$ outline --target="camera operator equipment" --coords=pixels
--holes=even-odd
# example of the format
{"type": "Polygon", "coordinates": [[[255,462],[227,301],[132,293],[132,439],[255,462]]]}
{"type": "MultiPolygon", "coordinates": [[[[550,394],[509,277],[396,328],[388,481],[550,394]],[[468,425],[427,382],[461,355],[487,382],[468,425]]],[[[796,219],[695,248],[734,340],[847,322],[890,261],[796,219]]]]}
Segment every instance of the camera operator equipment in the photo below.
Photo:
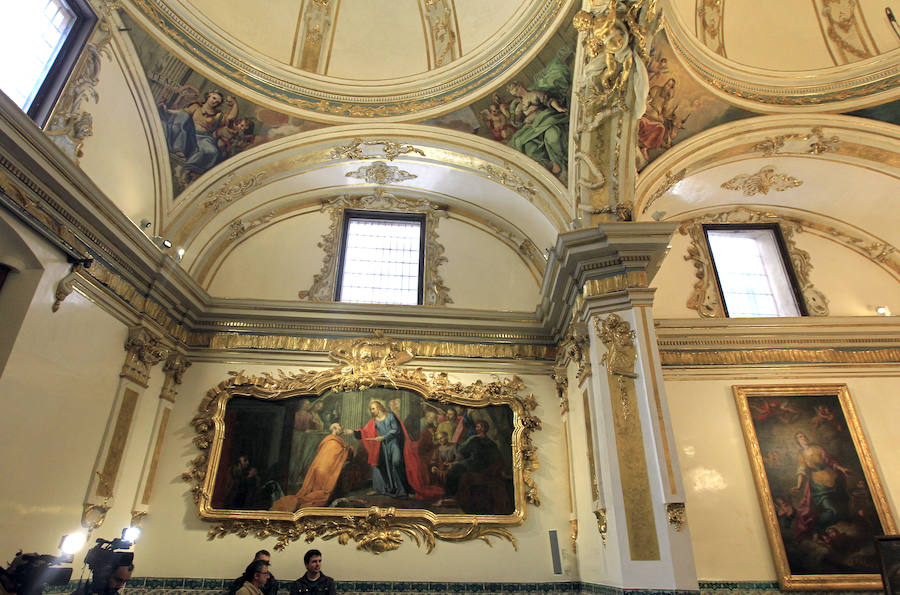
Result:
{"type": "Polygon", "coordinates": [[[85,561],[92,574],[91,580],[80,587],[73,595],[88,595],[92,594],[107,595],[115,595],[124,584],[130,579],[134,568],[133,561],[134,552],[118,551],[132,547],[132,542],[121,538],[111,540],[97,539],[97,544],[86,553],[85,561]]]}
{"type": "Polygon", "coordinates": [[[72,571],[72,567],[62,567],[58,565],[71,562],[71,557],[32,553],[23,554],[20,550],[7,569],[0,568],[0,594],[33,595],[40,595],[44,587],[48,585],[62,586],[68,584],[72,571]]]}

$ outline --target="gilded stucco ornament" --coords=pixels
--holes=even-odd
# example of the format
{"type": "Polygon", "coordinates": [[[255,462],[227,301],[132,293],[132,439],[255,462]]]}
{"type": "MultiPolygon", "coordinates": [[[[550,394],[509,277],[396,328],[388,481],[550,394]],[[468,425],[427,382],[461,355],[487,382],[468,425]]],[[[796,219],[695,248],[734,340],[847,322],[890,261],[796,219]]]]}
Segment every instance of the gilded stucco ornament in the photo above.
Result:
{"type": "Polygon", "coordinates": [[[111,24],[105,16],[99,20],[91,39],[86,45],[71,77],[64,89],[53,111],[45,130],[46,134],[62,149],[65,154],[77,164],[83,155],[83,146],[86,139],[93,135],[93,117],[86,109],[88,103],[92,102],[96,104],[99,100],[99,95],[96,90],[99,80],[103,56],[112,59],[110,47],[111,35],[111,24]]]}
{"type": "Polygon", "coordinates": [[[711,258],[703,229],[703,224],[732,223],[775,223],[779,225],[800,290],[809,314],[815,316],[827,316],[829,311],[827,298],[813,286],[810,277],[812,266],[809,253],[796,247],[793,237],[795,232],[803,231],[802,226],[792,219],[769,212],[761,212],[741,207],[726,211],[702,216],[682,222],[678,229],[679,234],[691,237],[692,241],[684,258],[693,262],[697,280],[693,287],[693,291],[687,302],[687,307],[695,310],[703,317],[724,317],[724,311],[716,282],[711,258]]]}
{"type": "Polygon", "coordinates": [[[595,318],[594,323],[601,341],[608,350],[601,358],[601,364],[607,368],[608,375],[616,380],[624,418],[628,419],[632,413],[628,399],[626,378],[635,379],[637,375],[634,370],[637,357],[637,352],[635,342],[635,331],[631,328],[630,324],[615,313],[611,313],[604,319],[595,318]]]}
{"type": "Polygon", "coordinates": [[[822,127],[818,126],[812,128],[810,132],[805,134],[793,133],[771,137],[767,137],[762,141],[755,143],[751,148],[751,152],[761,152],[764,157],[787,154],[807,154],[818,155],[830,152],[839,152],[841,145],[841,140],[837,135],[826,136],[822,127]],[[797,143],[798,147],[790,147],[787,143],[797,143]]]}
{"type": "Polygon", "coordinates": [[[685,167],[673,173],[671,170],[665,172],[665,179],[656,189],[650,197],[645,205],[641,210],[641,214],[646,213],[650,206],[670,190],[679,182],[683,180],[686,176],[687,171],[685,167]]]}
{"type": "Polygon", "coordinates": [[[251,191],[262,185],[262,182],[266,175],[266,171],[258,171],[246,176],[236,179],[234,174],[228,175],[219,186],[207,192],[207,199],[203,204],[204,208],[216,211],[232,202],[241,198],[251,191]]]}
{"type": "Polygon", "coordinates": [[[415,355],[401,343],[379,332],[373,337],[342,341],[329,355],[340,365],[324,370],[250,376],[237,371],[208,391],[191,423],[196,432],[193,442],[201,452],[182,476],[189,484],[201,518],[218,523],[207,532],[209,540],[234,533],[243,538],[252,534],[260,538],[277,537],[276,549],[282,550],[292,541],[336,538],[340,544],[355,543],[357,548],[377,554],[398,548],[405,535],[431,552],[436,541],[463,541],[479,539],[489,543],[491,536],[506,539],[516,548],[516,541],[509,528],[524,522],[526,504],[540,505],[540,500],[532,474],[539,466],[531,435],[542,427],[540,419],[532,414],[537,405],[534,395],[521,396],[525,382],[515,376],[488,382],[479,380],[469,385],[451,381],[446,373],[427,375],[420,369],[403,368],[415,355]],[[260,511],[260,518],[248,518],[247,511],[214,510],[211,503],[212,477],[210,470],[217,469],[222,455],[222,436],[225,405],[232,394],[270,400],[335,391],[360,391],[371,387],[392,387],[416,391],[427,398],[444,403],[509,406],[513,413],[513,483],[515,487],[515,510],[509,515],[436,514],[417,509],[379,508],[301,509],[295,513],[260,511]]]}
{"type": "Polygon", "coordinates": [[[62,278],[57,284],[55,292],[55,300],[51,308],[54,313],[58,311],[62,303],[74,290],[74,285],[76,280],[85,267],[82,262],[77,262],[72,265],[69,273],[62,278]]]}
{"type": "Polygon", "coordinates": [[[575,93],[585,110],[594,116],[590,129],[617,111],[625,111],[629,103],[628,91],[632,90],[633,118],[640,118],[649,86],[649,79],[646,68],[649,58],[650,43],[661,25],[661,15],[655,0],[607,0],[605,7],[596,12],[578,11],[573,20],[573,25],[583,36],[588,62],[585,66],[575,93]]]}
{"type": "Polygon", "coordinates": [[[722,183],[721,187],[725,189],[741,191],[744,196],[750,197],[760,194],[767,194],[771,190],[782,192],[799,186],[803,184],[801,180],[782,173],[777,173],[774,166],[764,166],[757,172],[753,174],[740,174],[722,183]]]}
{"type": "Polygon", "coordinates": [[[409,144],[404,145],[388,140],[364,140],[360,138],[356,138],[346,145],[339,145],[333,148],[329,154],[329,158],[334,160],[345,159],[355,160],[366,159],[386,159],[390,161],[401,155],[417,154],[425,157],[425,152],[421,149],[409,144]],[[373,150],[369,147],[381,147],[381,150],[373,150]]]}
{"type": "Polygon", "coordinates": [[[378,184],[382,185],[405,181],[419,177],[395,166],[391,166],[383,161],[375,161],[370,165],[361,167],[356,170],[352,170],[346,173],[345,177],[361,179],[370,184],[378,184]]]}
{"type": "Polygon", "coordinates": [[[166,358],[169,352],[168,348],[163,345],[161,340],[142,327],[134,327],[128,330],[130,331],[125,343],[126,356],[120,376],[126,378],[146,388],[149,382],[150,369],[166,358]]]}
{"type": "Polygon", "coordinates": [[[682,531],[687,524],[685,505],[684,503],[667,503],[666,508],[667,522],[673,527],[675,531],[682,531]]]}
{"type": "Polygon", "coordinates": [[[317,245],[326,253],[319,273],[314,276],[313,283],[309,289],[299,291],[298,298],[313,301],[332,301],[334,298],[340,240],[340,232],[345,210],[352,209],[425,214],[425,263],[423,304],[428,305],[440,306],[452,303],[448,288],[444,285],[438,269],[446,260],[443,245],[439,242],[436,228],[440,219],[446,216],[446,210],[439,205],[425,199],[408,199],[380,191],[374,194],[360,197],[344,195],[322,204],[322,210],[331,214],[331,222],[328,230],[317,245]]]}
{"type": "Polygon", "coordinates": [[[262,226],[270,222],[275,216],[274,211],[270,211],[262,216],[245,222],[243,219],[236,219],[229,224],[229,232],[228,239],[232,241],[239,238],[251,230],[262,226]]]}
{"type": "Polygon", "coordinates": [[[725,0],[698,0],[696,6],[696,24],[695,29],[699,40],[716,54],[726,57],[724,38],[724,26],[723,28],[725,0]]]}
{"type": "Polygon", "coordinates": [[[483,165],[478,168],[484,172],[487,178],[511,189],[517,193],[532,201],[536,195],[536,190],[532,182],[524,179],[513,171],[509,164],[505,163],[503,169],[490,165],[483,165]]]}
{"type": "Polygon", "coordinates": [[[607,516],[607,512],[605,508],[601,508],[594,510],[594,512],[597,522],[597,527],[600,534],[603,545],[606,545],[608,528],[607,516]]]}

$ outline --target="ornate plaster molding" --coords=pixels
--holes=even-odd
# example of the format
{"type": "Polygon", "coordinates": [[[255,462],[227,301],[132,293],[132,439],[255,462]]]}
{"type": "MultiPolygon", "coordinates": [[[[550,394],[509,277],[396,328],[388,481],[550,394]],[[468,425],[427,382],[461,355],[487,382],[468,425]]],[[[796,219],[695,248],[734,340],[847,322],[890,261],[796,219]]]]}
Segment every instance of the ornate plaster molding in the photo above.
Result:
{"type": "Polygon", "coordinates": [[[424,305],[441,306],[452,303],[448,289],[444,284],[437,268],[446,261],[443,246],[439,243],[436,229],[440,218],[445,217],[447,213],[440,206],[426,199],[408,199],[381,192],[371,195],[359,197],[342,196],[323,204],[322,210],[331,213],[331,223],[329,229],[318,244],[325,254],[320,272],[315,275],[311,287],[298,293],[298,298],[316,301],[334,301],[335,287],[341,237],[340,232],[344,214],[347,209],[374,210],[392,212],[421,213],[425,214],[425,251],[424,292],[423,301],[424,305]]]}
{"type": "Polygon", "coordinates": [[[693,262],[697,279],[687,303],[687,307],[696,310],[702,317],[724,317],[724,311],[715,278],[712,261],[702,227],[704,223],[755,223],[762,222],[779,224],[788,252],[808,313],[813,316],[828,316],[828,299],[811,284],[810,277],[812,266],[809,254],[796,247],[793,236],[800,229],[794,222],[769,212],[762,212],[742,207],[737,207],[730,210],[712,213],[682,221],[678,229],[679,234],[690,236],[692,241],[684,258],[693,262]]]}
{"type": "Polygon", "coordinates": [[[753,174],[740,174],[722,183],[721,188],[739,191],[746,197],[750,197],[760,194],[766,195],[771,190],[782,192],[802,185],[803,181],[781,173],[777,173],[774,166],[764,166],[757,172],[753,174]]]}
{"type": "Polygon", "coordinates": [[[169,350],[162,342],[160,338],[155,336],[141,326],[130,329],[125,344],[126,358],[119,376],[129,379],[145,388],[149,385],[150,368],[162,361],[167,357],[169,350]]]}
{"type": "Polygon", "coordinates": [[[349,178],[361,179],[370,184],[386,185],[414,179],[419,176],[410,173],[395,166],[391,166],[382,161],[374,161],[371,165],[363,166],[355,170],[348,171],[345,176],[349,178]]]}
{"type": "Polygon", "coordinates": [[[724,38],[724,18],[725,0],[696,0],[695,30],[700,41],[714,53],[726,57],[724,38]]]}
{"type": "Polygon", "coordinates": [[[687,525],[687,521],[685,507],[685,503],[666,503],[666,514],[668,523],[677,532],[682,531],[687,525]]]}

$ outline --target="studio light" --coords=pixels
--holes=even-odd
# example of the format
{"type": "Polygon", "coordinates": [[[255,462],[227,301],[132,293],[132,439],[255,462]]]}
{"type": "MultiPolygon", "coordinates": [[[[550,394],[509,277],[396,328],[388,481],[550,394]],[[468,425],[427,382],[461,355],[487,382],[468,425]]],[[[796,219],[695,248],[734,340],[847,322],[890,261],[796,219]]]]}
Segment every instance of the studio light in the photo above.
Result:
{"type": "Polygon", "coordinates": [[[141,534],[141,529],[138,527],[133,526],[123,529],[122,536],[122,540],[127,542],[134,543],[139,538],[141,534]]]}
{"type": "Polygon", "coordinates": [[[75,554],[83,548],[87,539],[87,534],[84,532],[76,532],[76,533],[65,535],[61,539],[59,547],[60,551],[64,554],[71,555],[75,554]]]}

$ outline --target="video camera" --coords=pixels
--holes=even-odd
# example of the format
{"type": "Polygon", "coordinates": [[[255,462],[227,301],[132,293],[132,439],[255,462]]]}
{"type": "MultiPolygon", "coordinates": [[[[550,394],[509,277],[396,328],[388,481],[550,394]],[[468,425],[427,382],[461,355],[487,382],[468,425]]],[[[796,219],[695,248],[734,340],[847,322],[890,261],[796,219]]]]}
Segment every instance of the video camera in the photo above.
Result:
{"type": "Polygon", "coordinates": [[[92,574],[89,593],[104,593],[108,591],[108,581],[118,567],[123,566],[132,566],[134,553],[129,551],[117,551],[130,548],[133,543],[122,538],[116,538],[112,540],[106,540],[97,538],[95,546],[88,551],[85,557],[85,562],[88,566],[92,574]]]}
{"type": "Polygon", "coordinates": [[[49,585],[60,586],[68,584],[73,570],[71,567],[60,567],[60,565],[71,562],[71,557],[32,553],[24,554],[20,551],[6,570],[0,569],[0,580],[4,589],[9,592],[21,595],[40,595],[45,586],[49,585]]]}

